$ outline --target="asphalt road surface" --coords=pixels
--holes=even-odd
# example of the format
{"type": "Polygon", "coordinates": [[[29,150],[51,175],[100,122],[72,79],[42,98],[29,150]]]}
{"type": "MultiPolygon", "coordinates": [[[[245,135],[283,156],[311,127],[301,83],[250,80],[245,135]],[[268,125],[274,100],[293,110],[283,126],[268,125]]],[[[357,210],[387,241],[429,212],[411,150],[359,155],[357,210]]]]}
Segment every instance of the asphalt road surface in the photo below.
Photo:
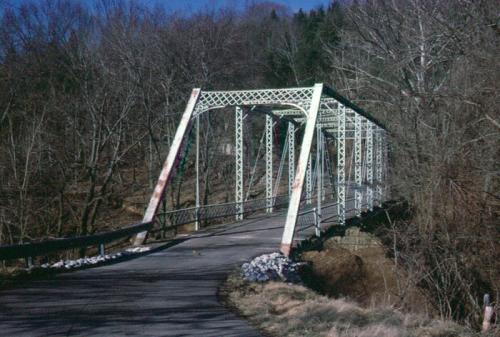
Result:
{"type": "MultiPolygon", "coordinates": [[[[278,250],[283,228],[285,215],[283,211],[269,216],[255,216],[240,222],[196,233],[180,243],[125,262],[61,274],[49,280],[33,281],[20,287],[0,291],[0,336],[201,336],[237,336],[241,337],[260,336],[259,332],[245,321],[224,308],[217,300],[217,290],[229,272],[252,257],[278,250]]],[[[314,228],[308,228],[295,236],[299,239],[312,235],[314,228]]],[[[337,207],[331,207],[329,213],[334,212],[337,207]]]]}

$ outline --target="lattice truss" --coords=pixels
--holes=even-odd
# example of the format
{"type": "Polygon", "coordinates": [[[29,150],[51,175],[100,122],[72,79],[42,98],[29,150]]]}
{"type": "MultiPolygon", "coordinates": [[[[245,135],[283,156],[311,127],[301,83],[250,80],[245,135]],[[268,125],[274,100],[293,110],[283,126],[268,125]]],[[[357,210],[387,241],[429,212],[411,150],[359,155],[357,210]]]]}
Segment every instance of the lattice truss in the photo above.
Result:
{"type": "Polygon", "coordinates": [[[221,108],[231,106],[252,106],[256,105],[273,106],[295,106],[305,114],[311,102],[313,91],[311,86],[306,88],[273,89],[261,90],[220,91],[202,91],[198,102],[195,109],[195,115],[211,109],[221,108]]]}
{"type": "Polygon", "coordinates": [[[189,127],[198,115],[210,110],[231,107],[235,107],[235,202],[231,205],[209,208],[207,206],[175,211],[168,213],[173,222],[196,220],[222,215],[226,216],[233,212],[237,220],[241,220],[247,209],[247,200],[244,200],[243,166],[243,121],[245,113],[260,112],[266,113],[265,132],[266,189],[265,198],[261,203],[267,212],[272,212],[277,205],[277,185],[282,174],[282,166],[277,173],[277,178],[273,182],[273,125],[282,118],[287,121],[287,135],[281,159],[288,158],[288,212],[282,242],[282,251],[287,254],[292,243],[296,223],[300,217],[299,208],[305,205],[312,208],[313,190],[317,191],[314,217],[309,212],[306,218],[313,218],[321,224],[321,201],[325,199],[325,182],[330,185],[335,196],[339,223],[343,224],[349,211],[346,206],[350,194],[354,193],[354,214],[359,215],[363,209],[372,209],[376,201],[379,205],[384,199],[385,163],[387,159],[386,140],[386,132],[381,124],[372,117],[349,101],[322,84],[317,84],[312,87],[276,89],[224,91],[205,91],[194,89],[180,123],[159,180],[144,219],[157,213],[159,204],[179,153],[181,145],[189,127]],[[329,140],[335,144],[335,154],[331,156],[328,152],[331,148],[327,145],[329,140]],[[300,144],[296,144],[296,133],[301,129],[302,139],[300,144]],[[350,178],[350,170],[354,172],[354,183],[350,178]],[[331,165],[330,158],[334,158],[335,165],[331,165]],[[210,210],[218,210],[214,214],[206,212],[210,210]],[[254,108],[266,106],[267,110],[254,108]],[[301,152],[296,158],[296,148],[301,152]]]}

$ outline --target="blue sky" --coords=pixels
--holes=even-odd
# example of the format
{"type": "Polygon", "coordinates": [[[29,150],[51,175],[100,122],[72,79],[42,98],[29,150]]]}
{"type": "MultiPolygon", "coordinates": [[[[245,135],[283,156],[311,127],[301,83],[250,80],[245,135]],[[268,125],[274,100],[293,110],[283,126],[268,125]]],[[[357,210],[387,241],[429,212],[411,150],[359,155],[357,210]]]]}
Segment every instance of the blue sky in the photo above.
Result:
{"type": "MultiPolygon", "coordinates": [[[[165,4],[167,8],[174,10],[187,11],[191,11],[206,7],[223,7],[227,6],[234,7],[244,7],[246,3],[261,2],[264,1],[248,0],[162,0],[144,0],[148,3],[154,3],[165,4]]],[[[279,3],[287,6],[294,12],[298,11],[300,8],[307,10],[315,8],[321,5],[326,7],[330,2],[330,0],[273,0],[272,2],[279,3]]]]}
{"type": "MultiPolygon", "coordinates": [[[[301,8],[305,10],[309,10],[322,5],[326,7],[330,2],[330,0],[131,0],[129,1],[144,3],[153,6],[157,4],[163,5],[170,10],[183,12],[187,14],[194,11],[205,8],[217,8],[229,6],[229,7],[244,8],[247,3],[262,2],[273,2],[282,4],[287,6],[294,12],[298,11],[301,8]]],[[[16,6],[23,2],[23,0],[4,0],[4,3],[16,6]]],[[[87,0],[90,2],[96,0],[87,0]]],[[[0,0],[0,5],[3,1],[0,0]]]]}

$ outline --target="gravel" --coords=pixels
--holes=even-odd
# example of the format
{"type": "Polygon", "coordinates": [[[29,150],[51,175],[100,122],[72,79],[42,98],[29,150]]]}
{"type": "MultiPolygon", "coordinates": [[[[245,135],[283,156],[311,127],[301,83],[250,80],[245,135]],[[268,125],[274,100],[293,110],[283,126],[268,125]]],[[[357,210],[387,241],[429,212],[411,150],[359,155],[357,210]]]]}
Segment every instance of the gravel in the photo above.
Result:
{"type": "Polygon", "coordinates": [[[40,268],[47,269],[67,269],[65,270],[80,268],[85,266],[96,265],[109,261],[145,252],[150,250],[150,247],[142,246],[144,247],[139,247],[129,248],[122,252],[115,253],[113,254],[99,255],[88,257],[81,258],[74,260],[61,260],[57,262],[51,264],[47,263],[40,265],[40,268]]]}
{"type": "Polygon", "coordinates": [[[301,280],[298,271],[303,264],[294,262],[280,253],[273,253],[271,254],[266,254],[256,257],[251,261],[242,265],[241,270],[241,274],[244,279],[251,282],[281,281],[293,283],[301,283],[301,280]]]}

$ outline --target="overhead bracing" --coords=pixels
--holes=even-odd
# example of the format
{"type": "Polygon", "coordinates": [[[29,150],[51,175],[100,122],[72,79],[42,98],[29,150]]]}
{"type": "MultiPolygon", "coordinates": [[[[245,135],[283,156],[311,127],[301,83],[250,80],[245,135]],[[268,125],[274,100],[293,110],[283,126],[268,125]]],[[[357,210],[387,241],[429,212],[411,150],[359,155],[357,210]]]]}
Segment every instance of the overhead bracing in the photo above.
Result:
{"type": "MultiPolygon", "coordinates": [[[[344,224],[347,217],[352,215],[345,207],[354,186],[355,215],[362,212],[364,198],[369,209],[373,208],[375,198],[379,206],[384,199],[384,184],[386,180],[387,143],[384,126],[370,115],[331,89],[321,84],[316,84],[312,87],[277,89],[226,91],[205,91],[194,89],[179,125],[163,168],[143,220],[152,221],[165,194],[165,189],[173,173],[182,147],[189,135],[189,129],[196,120],[196,188],[194,221],[198,230],[201,220],[210,212],[210,217],[233,214],[241,221],[251,201],[244,198],[244,145],[243,138],[245,114],[265,113],[265,191],[261,208],[272,213],[278,198],[282,204],[283,196],[278,196],[283,168],[288,157],[288,207],[280,249],[287,256],[292,248],[300,207],[307,207],[307,212],[313,212],[316,226],[316,234],[320,235],[323,205],[331,195],[336,197],[339,224],[344,224]],[[200,205],[199,190],[199,141],[200,115],[210,110],[226,108],[233,107],[235,116],[234,153],[234,184],[235,198],[234,203],[225,204],[217,208],[200,205]],[[273,144],[274,125],[283,119],[287,128],[285,146],[273,144]],[[283,152],[277,156],[281,161],[274,181],[273,161],[275,149],[283,152]],[[336,150],[330,157],[328,141],[335,140],[336,150]],[[347,148],[353,151],[351,159],[346,161],[347,148]],[[333,192],[327,196],[325,192],[328,182],[333,192]],[[336,166],[333,170],[329,158],[336,158],[336,166]],[[348,182],[354,169],[354,185],[348,182]],[[302,135],[300,141],[296,138],[296,134],[302,135]],[[221,215],[212,213],[221,209],[221,215]],[[296,159],[296,149],[300,153],[296,159]],[[272,108],[267,110],[261,107],[272,108]]],[[[141,233],[136,237],[135,244],[142,244],[147,233],[141,233]]],[[[253,168],[247,193],[249,195],[255,172],[256,163],[253,168]]],[[[180,210],[188,217],[190,210],[180,210]]]]}

